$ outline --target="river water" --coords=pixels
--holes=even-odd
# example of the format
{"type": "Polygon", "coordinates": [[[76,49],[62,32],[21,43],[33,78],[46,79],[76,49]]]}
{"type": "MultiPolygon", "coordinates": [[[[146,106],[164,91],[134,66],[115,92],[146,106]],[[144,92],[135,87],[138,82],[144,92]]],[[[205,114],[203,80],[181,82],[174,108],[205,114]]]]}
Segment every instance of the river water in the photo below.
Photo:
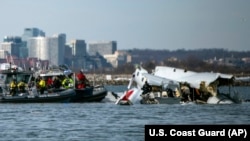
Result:
{"type": "MultiPolygon", "coordinates": [[[[185,124],[250,124],[250,102],[244,102],[241,104],[219,105],[203,105],[189,104],[185,105],[177,104],[169,105],[165,104],[153,105],[140,105],[124,106],[116,105],[112,102],[105,102],[101,103],[49,103],[44,104],[40,103],[32,104],[0,104],[0,140],[39,141],[43,140],[50,141],[62,141],[66,140],[75,141],[144,141],[144,126],[148,124],[159,124],[163,125],[176,124],[180,125],[185,124]]],[[[240,87],[239,91],[244,99],[250,99],[250,87],[240,87]]],[[[108,91],[121,92],[125,90],[126,86],[107,86],[108,91]]]]}

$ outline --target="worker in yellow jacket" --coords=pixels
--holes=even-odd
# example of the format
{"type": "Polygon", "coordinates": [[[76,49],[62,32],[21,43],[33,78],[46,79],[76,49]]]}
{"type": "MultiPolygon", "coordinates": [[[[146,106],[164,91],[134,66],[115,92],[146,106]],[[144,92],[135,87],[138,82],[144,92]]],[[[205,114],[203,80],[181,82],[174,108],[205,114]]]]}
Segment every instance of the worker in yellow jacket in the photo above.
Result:
{"type": "Polygon", "coordinates": [[[73,88],[74,84],[74,81],[71,77],[71,75],[67,76],[66,75],[62,82],[62,86],[67,89],[69,88],[73,88]]]}
{"type": "Polygon", "coordinates": [[[15,94],[16,96],[17,90],[17,82],[15,78],[14,77],[10,84],[10,95],[14,96],[15,94]]]}
{"type": "Polygon", "coordinates": [[[25,84],[24,80],[22,80],[18,83],[17,87],[18,85],[18,88],[19,92],[24,93],[25,92],[25,88],[26,84],[25,84]]]}
{"type": "Polygon", "coordinates": [[[46,84],[45,79],[43,76],[42,78],[39,82],[38,84],[39,86],[40,94],[44,94],[44,92],[46,88],[46,84]]]}

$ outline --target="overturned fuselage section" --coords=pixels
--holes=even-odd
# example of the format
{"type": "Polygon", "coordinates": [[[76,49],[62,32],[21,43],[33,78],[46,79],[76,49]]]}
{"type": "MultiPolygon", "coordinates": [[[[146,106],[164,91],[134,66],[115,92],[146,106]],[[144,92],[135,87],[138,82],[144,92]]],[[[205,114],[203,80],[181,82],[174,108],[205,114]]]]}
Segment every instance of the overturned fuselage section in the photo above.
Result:
{"type": "Polygon", "coordinates": [[[173,104],[188,103],[190,102],[200,104],[226,104],[241,103],[240,96],[236,93],[232,93],[231,88],[234,82],[234,76],[220,73],[199,72],[188,71],[183,69],[179,69],[170,67],[160,66],[156,66],[154,73],[150,74],[149,75],[148,71],[141,67],[137,67],[131,78],[128,86],[128,90],[116,101],[116,104],[125,105],[131,105],[136,103],[145,104],[173,104]],[[227,86],[229,91],[225,93],[220,91],[218,87],[227,86]]]}
{"type": "Polygon", "coordinates": [[[207,72],[198,72],[190,71],[183,69],[176,68],[163,66],[157,66],[155,69],[154,74],[155,76],[159,76],[165,78],[172,79],[177,81],[181,84],[180,85],[182,96],[182,102],[189,102],[191,101],[200,104],[226,104],[241,103],[241,99],[239,95],[239,94],[234,91],[233,90],[233,86],[235,81],[235,77],[232,75],[219,73],[207,72]],[[222,87],[227,87],[228,92],[227,90],[226,92],[221,92],[220,89],[222,87]]]}
{"type": "Polygon", "coordinates": [[[133,74],[132,77],[128,86],[128,90],[124,92],[124,93],[116,102],[116,104],[123,105],[131,105],[135,103],[146,104],[175,104],[180,103],[181,98],[180,96],[179,87],[179,83],[172,80],[168,80],[168,79],[156,76],[153,75],[148,73],[144,68],[140,67],[139,66],[133,74]]]}

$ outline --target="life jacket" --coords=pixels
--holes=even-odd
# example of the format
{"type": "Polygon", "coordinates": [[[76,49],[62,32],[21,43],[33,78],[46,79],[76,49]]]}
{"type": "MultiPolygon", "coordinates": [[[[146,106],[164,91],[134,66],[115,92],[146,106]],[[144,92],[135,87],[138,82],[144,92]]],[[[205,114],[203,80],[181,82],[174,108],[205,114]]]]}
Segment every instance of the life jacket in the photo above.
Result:
{"type": "Polygon", "coordinates": [[[65,78],[62,83],[62,84],[64,88],[68,88],[73,87],[73,80],[70,78],[65,78]]]}
{"type": "Polygon", "coordinates": [[[48,86],[50,87],[53,83],[52,79],[50,78],[48,78],[47,83],[48,86]]]}
{"type": "Polygon", "coordinates": [[[81,71],[78,75],[77,73],[77,77],[79,81],[83,81],[85,78],[85,76],[81,71]]]}
{"type": "Polygon", "coordinates": [[[13,81],[10,83],[10,88],[12,89],[17,88],[17,83],[13,81]]]}
{"type": "Polygon", "coordinates": [[[39,87],[41,88],[45,88],[46,87],[46,83],[45,80],[41,79],[39,83],[39,87]]]}
{"type": "Polygon", "coordinates": [[[21,87],[25,87],[25,83],[21,81],[21,82],[18,83],[18,87],[21,88],[21,87]]]}

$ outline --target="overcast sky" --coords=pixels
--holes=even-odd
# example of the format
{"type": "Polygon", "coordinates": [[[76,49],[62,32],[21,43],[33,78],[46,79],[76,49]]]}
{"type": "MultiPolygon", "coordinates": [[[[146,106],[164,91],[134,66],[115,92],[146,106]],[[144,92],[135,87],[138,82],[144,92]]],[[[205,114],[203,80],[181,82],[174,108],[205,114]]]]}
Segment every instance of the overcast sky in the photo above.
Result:
{"type": "Polygon", "coordinates": [[[142,49],[164,49],[173,50],[182,49],[223,48],[229,50],[242,51],[246,51],[250,50],[250,0],[0,0],[0,37],[2,42],[3,37],[7,35],[14,36],[21,36],[25,28],[36,27],[44,31],[47,37],[57,33],[65,33],[68,41],[72,39],[83,39],[87,43],[91,41],[112,40],[117,41],[118,49],[131,49],[135,48],[142,49]]]}

